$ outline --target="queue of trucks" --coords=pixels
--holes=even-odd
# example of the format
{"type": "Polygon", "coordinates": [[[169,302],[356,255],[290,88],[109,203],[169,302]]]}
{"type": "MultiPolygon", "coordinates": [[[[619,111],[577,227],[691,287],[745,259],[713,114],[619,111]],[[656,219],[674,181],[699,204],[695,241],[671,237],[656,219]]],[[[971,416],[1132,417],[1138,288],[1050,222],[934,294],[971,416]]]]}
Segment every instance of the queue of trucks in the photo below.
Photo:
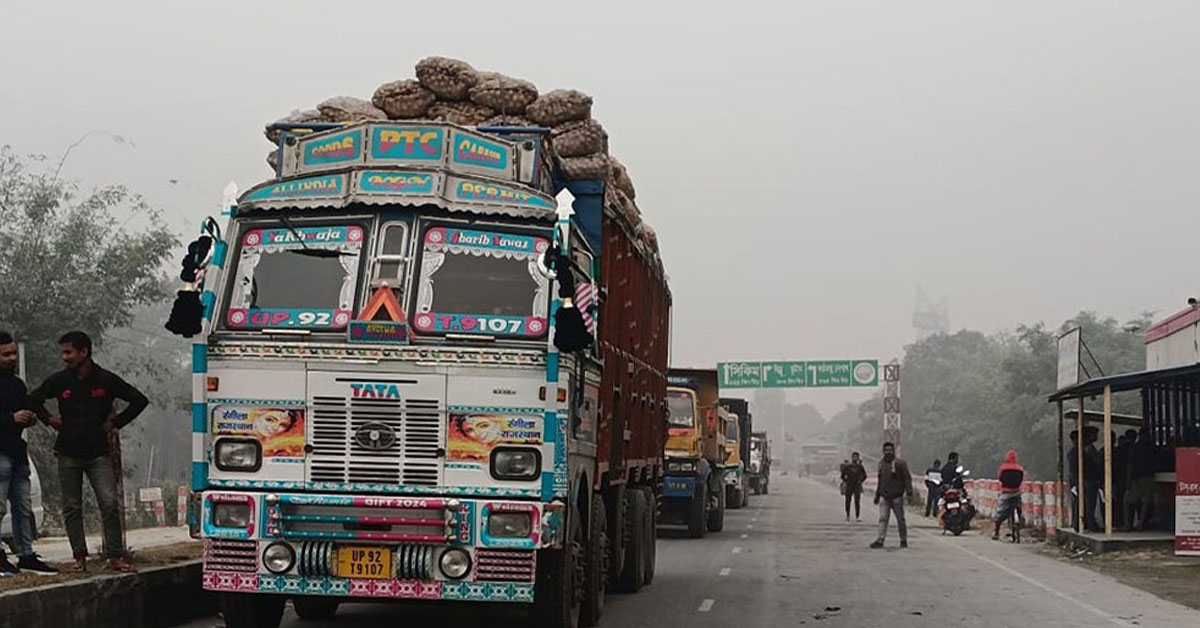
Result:
{"type": "Polygon", "coordinates": [[[183,263],[193,292],[181,291],[173,322],[194,304],[197,320],[193,351],[191,529],[204,542],[203,587],[219,594],[228,628],[276,628],[289,598],[301,619],[330,619],[344,601],[407,600],[504,603],[528,607],[533,625],[560,628],[595,625],[603,614],[606,591],[636,592],[654,579],[658,525],[680,522],[696,537],[723,529],[724,509],[744,506],[756,472],[748,403],[720,400],[715,370],[668,370],[672,297],[658,255],[605,193],[610,181],[561,178],[547,129],[531,127],[467,127],[440,121],[363,121],[277,124],[276,175],[229,202],[225,227],[210,219],[183,263]],[[588,342],[564,349],[556,326],[571,307],[581,308],[588,342]]]}

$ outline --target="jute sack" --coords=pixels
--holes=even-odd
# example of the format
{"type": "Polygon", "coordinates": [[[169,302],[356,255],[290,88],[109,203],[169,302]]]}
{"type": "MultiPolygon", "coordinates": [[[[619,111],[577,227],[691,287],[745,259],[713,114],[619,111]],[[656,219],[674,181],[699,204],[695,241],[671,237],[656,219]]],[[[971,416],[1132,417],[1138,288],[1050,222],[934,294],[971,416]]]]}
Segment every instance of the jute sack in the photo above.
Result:
{"type": "Polygon", "coordinates": [[[381,85],[375,92],[372,98],[373,105],[382,110],[392,119],[413,119],[425,116],[436,100],[435,94],[413,79],[394,81],[381,85]]]}
{"type": "Polygon", "coordinates": [[[467,99],[470,88],[477,84],[479,79],[478,73],[470,64],[460,60],[434,56],[423,59],[416,64],[416,75],[421,84],[443,100],[462,101],[467,99]]]}

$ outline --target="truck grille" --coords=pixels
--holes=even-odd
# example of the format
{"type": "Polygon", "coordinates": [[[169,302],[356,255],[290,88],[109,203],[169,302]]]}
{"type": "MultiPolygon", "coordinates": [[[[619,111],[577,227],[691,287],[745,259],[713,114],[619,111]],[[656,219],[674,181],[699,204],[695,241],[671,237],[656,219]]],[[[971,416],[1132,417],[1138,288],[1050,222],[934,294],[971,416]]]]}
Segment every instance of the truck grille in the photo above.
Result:
{"type": "Polygon", "coordinates": [[[257,543],[253,541],[245,541],[206,539],[204,546],[203,560],[206,570],[253,573],[257,573],[257,543]]]}
{"type": "Polygon", "coordinates": [[[420,379],[396,380],[391,386],[400,392],[399,398],[356,398],[327,392],[343,392],[354,379],[337,377],[329,374],[310,374],[311,450],[308,467],[309,481],[317,482],[436,486],[441,480],[445,423],[444,405],[444,379],[424,376],[420,379]],[[374,442],[360,438],[360,431],[384,433],[383,440],[374,442]]]}
{"type": "Polygon", "coordinates": [[[535,573],[535,564],[534,551],[504,551],[479,549],[476,556],[475,580],[480,581],[517,582],[533,582],[535,573]]]}

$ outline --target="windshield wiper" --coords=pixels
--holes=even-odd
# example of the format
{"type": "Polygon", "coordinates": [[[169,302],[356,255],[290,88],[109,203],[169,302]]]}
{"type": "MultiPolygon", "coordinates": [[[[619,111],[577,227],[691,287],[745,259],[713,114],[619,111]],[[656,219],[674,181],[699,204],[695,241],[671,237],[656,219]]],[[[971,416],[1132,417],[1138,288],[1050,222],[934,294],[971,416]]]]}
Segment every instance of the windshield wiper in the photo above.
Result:
{"type": "Polygon", "coordinates": [[[281,214],[279,217],[280,221],[301,245],[301,250],[294,250],[289,252],[301,255],[320,258],[334,258],[351,255],[353,254],[337,250],[321,249],[313,249],[309,247],[301,235],[290,221],[285,215],[281,214]]]}

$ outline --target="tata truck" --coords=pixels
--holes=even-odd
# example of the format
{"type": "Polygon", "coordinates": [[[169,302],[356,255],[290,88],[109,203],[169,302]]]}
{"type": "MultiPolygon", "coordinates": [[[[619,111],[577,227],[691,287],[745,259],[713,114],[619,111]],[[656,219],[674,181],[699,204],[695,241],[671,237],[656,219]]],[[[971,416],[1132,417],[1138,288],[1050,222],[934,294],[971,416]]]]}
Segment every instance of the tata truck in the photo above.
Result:
{"type": "Polygon", "coordinates": [[[736,398],[720,398],[720,405],[729,413],[734,424],[726,427],[726,446],[730,453],[726,461],[724,476],[726,488],[726,500],[728,508],[739,509],[748,505],[749,491],[747,480],[747,463],[749,459],[752,418],[747,400],[736,398]]]}
{"type": "Polygon", "coordinates": [[[766,432],[753,432],[750,437],[747,473],[747,480],[752,493],[756,495],[769,493],[771,461],[771,454],[770,441],[766,432]]]}
{"type": "Polygon", "coordinates": [[[289,598],[301,619],[330,619],[344,602],[409,600],[516,605],[529,610],[532,625],[562,628],[596,624],[603,611],[606,588],[635,592],[654,577],[656,513],[662,485],[671,296],[656,246],[641,235],[625,213],[607,203],[605,180],[563,181],[546,128],[468,127],[436,122],[373,121],[343,124],[278,124],[277,176],[247,190],[226,208],[227,226],[208,221],[205,235],[214,242],[195,278],[205,322],[193,350],[194,383],[192,484],[195,534],[204,541],[202,587],[218,593],[228,628],[276,628],[289,598]],[[595,299],[577,298],[592,343],[585,349],[561,351],[556,344],[556,313],[584,286],[595,299]],[[569,274],[576,291],[561,290],[569,274]]]}
{"type": "Polygon", "coordinates": [[[718,404],[719,398],[717,370],[708,369],[671,369],[668,374],[667,405],[667,437],[664,454],[666,472],[663,483],[662,522],[666,524],[685,525],[691,538],[701,538],[708,532],[718,532],[723,529],[726,500],[724,477],[727,454],[723,415],[729,416],[718,404]]]}

